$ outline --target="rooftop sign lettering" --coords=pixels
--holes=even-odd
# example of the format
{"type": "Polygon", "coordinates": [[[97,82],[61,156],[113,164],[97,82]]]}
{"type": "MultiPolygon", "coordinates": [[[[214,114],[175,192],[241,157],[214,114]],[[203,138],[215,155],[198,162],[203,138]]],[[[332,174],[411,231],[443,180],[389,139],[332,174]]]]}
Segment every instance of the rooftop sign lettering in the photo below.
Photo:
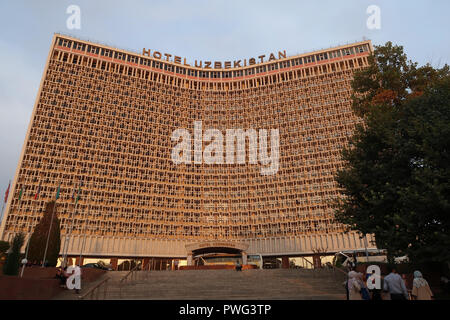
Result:
{"type": "MultiPolygon", "coordinates": [[[[271,53],[268,55],[261,55],[256,58],[252,57],[247,59],[221,62],[222,61],[205,61],[195,60],[193,66],[200,68],[209,69],[227,69],[243,67],[249,66],[266,62],[269,62],[285,58],[287,57],[285,49],[284,51],[279,51],[277,55],[271,53]]],[[[187,66],[191,66],[191,64],[187,63],[187,59],[179,56],[175,56],[171,54],[166,53],[162,53],[158,51],[153,51],[150,49],[143,48],[143,55],[146,56],[151,57],[158,60],[162,60],[178,64],[187,66]]]]}

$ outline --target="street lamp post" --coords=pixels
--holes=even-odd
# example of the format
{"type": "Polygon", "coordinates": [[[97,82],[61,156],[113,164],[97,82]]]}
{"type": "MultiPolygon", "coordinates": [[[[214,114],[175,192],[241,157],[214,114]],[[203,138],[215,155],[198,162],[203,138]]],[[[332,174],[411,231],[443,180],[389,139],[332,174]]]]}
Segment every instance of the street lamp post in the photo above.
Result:
{"type": "Polygon", "coordinates": [[[43,259],[42,263],[42,267],[46,266],[45,265],[46,258],[49,242],[50,237],[53,223],[54,218],[54,214],[57,203],[56,199],[53,206],[51,220],[48,235],[47,237],[45,250],[43,259]]]}
{"type": "Polygon", "coordinates": [[[370,261],[369,260],[368,250],[367,247],[368,247],[367,238],[365,234],[364,237],[365,248],[366,258],[366,262],[370,261]]]}
{"type": "Polygon", "coordinates": [[[76,201],[74,211],[72,211],[71,222],[70,228],[69,231],[66,235],[63,250],[63,267],[66,267],[67,261],[67,256],[68,248],[72,231],[73,229],[74,217],[77,210],[78,205],[78,201],[79,193],[77,190],[77,193],[75,201],[76,201]]]}

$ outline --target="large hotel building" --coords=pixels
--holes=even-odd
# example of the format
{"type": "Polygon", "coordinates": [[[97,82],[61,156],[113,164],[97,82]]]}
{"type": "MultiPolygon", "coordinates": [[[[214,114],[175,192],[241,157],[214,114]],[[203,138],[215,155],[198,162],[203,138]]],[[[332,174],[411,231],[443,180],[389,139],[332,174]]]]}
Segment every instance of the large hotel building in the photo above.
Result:
{"type": "MultiPolygon", "coordinates": [[[[345,233],[345,227],[333,220],[333,201],[340,193],[332,175],[343,166],[340,153],[360,120],[351,110],[351,83],[354,72],[367,66],[372,47],[370,40],[289,57],[284,51],[256,58],[221,63],[202,61],[188,64],[183,58],[145,49],[139,54],[56,34],[53,39],[18,166],[0,230],[0,239],[9,240],[18,232],[30,233],[43,213],[46,203],[54,199],[59,183],[62,191],[56,208],[61,222],[62,251],[65,234],[71,234],[67,250],[69,257],[108,258],[116,267],[118,259],[142,259],[146,264],[155,259],[185,259],[191,265],[197,255],[207,252],[240,252],[244,258],[249,254],[285,258],[311,255],[315,252],[332,254],[338,251],[374,247],[370,235],[365,239],[353,232],[345,233]],[[252,162],[212,164],[200,160],[189,163],[173,163],[172,152],[178,142],[173,140],[173,132],[181,128],[193,133],[195,124],[200,122],[203,130],[216,129],[224,134],[229,129],[279,130],[279,166],[274,174],[261,174],[261,164],[252,162]],[[80,188],[81,197],[76,205],[72,195],[80,188]],[[19,202],[20,189],[24,194],[19,202]]],[[[246,154],[252,154],[249,138],[245,146],[246,154]]]]}

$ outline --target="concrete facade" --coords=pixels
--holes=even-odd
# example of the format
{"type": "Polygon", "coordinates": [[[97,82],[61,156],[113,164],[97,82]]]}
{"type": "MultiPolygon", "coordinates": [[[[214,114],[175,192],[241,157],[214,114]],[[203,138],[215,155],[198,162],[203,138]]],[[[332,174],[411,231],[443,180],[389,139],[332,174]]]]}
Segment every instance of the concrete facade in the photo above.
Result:
{"type": "MultiPolygon", "coordinates": [[[[372,47],[370,41],[357,43],[238,68],[224,69],[197,68],[56,34],[53,39],[25,141],[0,230],[0,239],[9,240],[19,231],[30,234],[43,212],[46,203],[54,198],[57,187],[61,183],[61,196],[57,202],[62,236],[71,233],[67,251],[69,256],[85,255],[91,257],[188,258],[187,246],[207,241],[225,241],[246,244],[245,253],[267,256],[295,256],[312,254],[316,249],[331,253],[342,250],[362,249],[366,246],[356,233],[344,233],[346,227],[334,222],[332,201],[340,194],[332,175],[343,165],[339,152],[346,143],[355,125],[362,121],[353,114],[351,107],[351,83],[353,72],[367,66],[372,47]],[[230,165],[187,164],[175,165],[171,160],[171,150],[175,144],[171,139],[171,133],[178,128],[192,129],[195,120],[203,121],[203,129],[280,129],[280,168],[275,175],[262,176],[258,165],[249,163],[230,165]],[[81,198],[76,205],[74,200],[79,189],[81,198]],[[17,200],[23,187],[22,201],[17,200]]],[[[372,238],[368,236],[369,248],[373,248],[372,238]]]]}

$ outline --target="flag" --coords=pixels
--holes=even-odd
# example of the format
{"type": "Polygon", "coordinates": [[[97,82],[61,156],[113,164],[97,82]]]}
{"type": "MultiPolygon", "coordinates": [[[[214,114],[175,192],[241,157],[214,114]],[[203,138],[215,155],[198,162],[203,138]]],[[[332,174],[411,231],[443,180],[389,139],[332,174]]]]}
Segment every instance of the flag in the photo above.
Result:
{"type": "Polygon", "coordinates": [[[41,186],[41,182],[38,187],[38,189],[35,195],[34,200],[37,200],[38,196],[40,192],[41,186]]]}
{"type": "Polygon", "coordinates": [[[79,188],[78,187],[77,196],[75,202],[76,205],[77,203],[80,198],[81,188],[81,184],[79,188]]]}
{"type": "Polygon", "coordinates": [[[19,199],[17,200],[21,201],[22,196],[23,192],[23,186],[20,190],[19,195],[19,199]]]}
{"type": "Polygon", "coordinates": [[[60,189],[61,183],[60,183],[57,189],[56,198],[56,200],[58,200],[60,196],[60,189]]]}
{"type": "Polygon", "coordinates": [[[75,201],[76,204],[79,199],[80,199],[81,187],[83,184],[84,183],[80,182],[77,190],[75,187],[73,190],[72,197],[72,201],[75,201]]]}
{"type": "Polygon", "coordinates": [[[5,193],[5,197],[4,202],[6,203],[8,198],[10,187],[10,181],[7,189],[5,193]]]}

